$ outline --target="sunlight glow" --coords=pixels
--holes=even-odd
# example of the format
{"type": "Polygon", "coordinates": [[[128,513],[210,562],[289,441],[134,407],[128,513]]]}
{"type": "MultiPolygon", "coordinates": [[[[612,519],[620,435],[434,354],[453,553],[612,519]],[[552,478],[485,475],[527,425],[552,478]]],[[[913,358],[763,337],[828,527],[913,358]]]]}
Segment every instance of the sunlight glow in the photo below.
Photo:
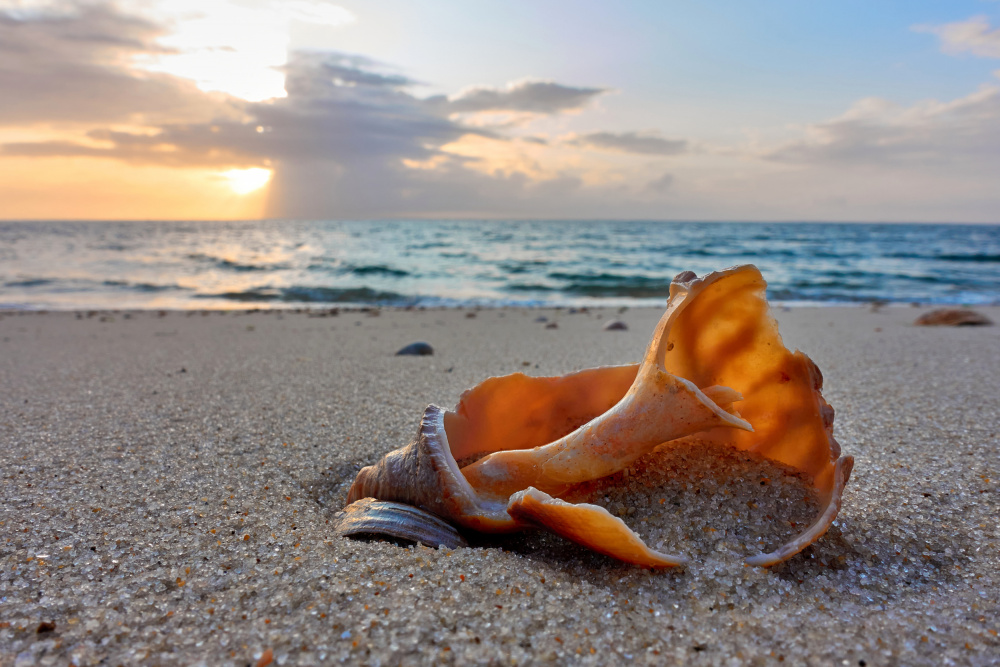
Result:
{"type": "Polygon", "coordinates": [[[272,175],[270,170],[262,168],[250,168],[246,169],[234,169],[221,173],[228,181],[229,187],[237,194],[244,195],[264,187],[269,181],[272,175]]]}
{"type": "Polygon", "coordinates": [[[162,72],[193,80],[203,91],[220,91],[252,102],[286,96],[283,73],[280,68],[286,63],[292,23],[297,22],[328,26],[338,26],[353,23],[355,17],[347,10],[320,0],[295,0],[288,2],[274,2],[238,3],[231,0],[169,0],[156,3],[154,14],[170,21],[174,30],[157,41],[170,52],[144,57],[136,61],[137,66],[149,71],[162,72]]]}

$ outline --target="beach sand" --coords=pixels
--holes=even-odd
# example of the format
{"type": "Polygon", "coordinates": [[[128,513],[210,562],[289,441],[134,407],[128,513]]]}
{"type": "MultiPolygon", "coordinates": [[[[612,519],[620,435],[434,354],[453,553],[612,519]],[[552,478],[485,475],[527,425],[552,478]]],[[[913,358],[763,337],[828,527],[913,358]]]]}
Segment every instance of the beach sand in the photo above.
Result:
{"type": "MultiPolygon", "coordinates": [[[[784,470],[744,456],[676,450],[668,455],[676,474],[639,500],[637,531],[656,530],[664,550],[692,554],[690,566],[652,572],[623,564],[544,534],[519,535],[450,551],[334,538],[329,525],[358,469],[411,440],[427,403],[453,407],[462,391],[491,376],[517,371],[543,376],[639,360],[660,312],[647,309],[577,313],[553,310],[449,310],[318,313],[6,313],[0,320],[0,665],[261,664],[669,664],[1000,665],[1000,383],[1000,327],[920,328],[910,325],[925,308],[784,308],[776,312],[786,344],[808,353],[825,373],[825,395],[837,411],[835,435],[856,463],[839,518],[824,539],[771,570],[743,566],[747,540],[773,544],[802,520],[802,490],[784,470]],[[395,350],[418,339],[434,345],[433,357],[395,357],[395,350]],[[602,331],[613,316],[628,321],[629,331],[602,331]],[[547,330],[539,315],[559,324],[547,330]]],[[[617,499],[608,497],[612,509],[633,518],[617,499]]],[[[1000,323],[1000,308],[979,310],[1000,323]]]]}

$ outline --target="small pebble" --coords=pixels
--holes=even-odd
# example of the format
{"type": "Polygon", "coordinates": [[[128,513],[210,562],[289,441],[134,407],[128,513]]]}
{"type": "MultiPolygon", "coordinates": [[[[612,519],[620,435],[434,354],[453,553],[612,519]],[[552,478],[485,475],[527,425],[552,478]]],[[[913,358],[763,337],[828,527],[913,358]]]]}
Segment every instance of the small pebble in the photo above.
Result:
{"type": "Polygon", "coordinates": [[[607,331],[628,330],[628,325],[624,321],[615,319],[608,322],[604,325],[603,330],[607,331]]]}
{"type": "Polygon", "coordinates": [[[396,356],[424,356],[433,355],[434,353],[432,346],[425,342],[421,341],[417,341],[405,346],[396,352],[396,356]]]}

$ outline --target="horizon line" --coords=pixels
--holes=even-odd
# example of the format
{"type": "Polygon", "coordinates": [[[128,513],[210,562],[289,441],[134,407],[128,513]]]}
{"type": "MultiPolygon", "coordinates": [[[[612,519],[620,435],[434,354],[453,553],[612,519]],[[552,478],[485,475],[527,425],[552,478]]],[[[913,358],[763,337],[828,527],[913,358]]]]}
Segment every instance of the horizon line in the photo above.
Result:
{"type": "Polygon", "coordinates": [[[271,223],[334,222],[533,222],[562,223],[590,223],[595,222],[618,223],[709,224],[849,224],[872,225],[933,225],[1000,226],[1000,221],[869,220],[805,219],[796,218],[780,219],[706,219],[684,218],[643,218],[639,217],[615,218],[514,217],[484,217],[480,216],[460,217],[401,216],[397,217],[292,218],[75,218],[0,218],[0,223],[137,223],[222,223],[233,222],[254,223],[267,222],[271,223]]]}

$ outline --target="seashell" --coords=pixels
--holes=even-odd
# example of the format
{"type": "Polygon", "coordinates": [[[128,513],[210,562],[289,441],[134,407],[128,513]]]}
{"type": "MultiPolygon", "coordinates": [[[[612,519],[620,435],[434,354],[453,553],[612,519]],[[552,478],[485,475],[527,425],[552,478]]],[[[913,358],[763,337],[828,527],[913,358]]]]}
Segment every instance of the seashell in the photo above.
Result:
{"type": "Polygon", "coordinates": [[[938,309],[930,311],[918,317],[914,324],[922,326],[987,326],[992,325],[992,321],[982,314],[972,310],[958,308],[960,309],[938,309]]]}
{"type": "Polygon", "coordinates": [[[416,542],[433,547],[443,546],[453,548],[468,546],[466,541],[453,526],[435,515],[411,505],[365,498],[349,505],[337,516],[334,528],[340,535],[347,536],[382,535],[386,534],[412,542],[416,542]]]}
{"type": "MultiPolygon", "coordinates": [[[[598,506],[561,500],[575,485],[616,473],[665,442],[687,437],[753,451],[798,470],[811,478],[821,500],[822,513],[810,527],[776,551],[747,558],[747,564],[769,566],[790,558],[823,535],[837,514],[854,459],[840,456],[840,447],[832,436],[833,410],[821,397],[822,375],[806,355],[785,349],[764,297],[766,284],[756,267],[747,265],[698,277],[688,271],[674,278],[669,301],[640,364],[589,369],[558,377],[532,378],[519,373],[488,379],[464,393],[453,412],[431,405],[425,410],[416,440],[360,471],[348,494],[348,510],[359,517],[377,512],[370,503],[352,510],[353,504],[368,498],[411,505],[446,520],[463,530],[499,533],[539,526],[604,554],[646,567],[666,567],[686,562],[685,557],[653,551],[619,519],[598,506]]],[[[404,536],[387,528],[385,534],[404,536]]]]}

